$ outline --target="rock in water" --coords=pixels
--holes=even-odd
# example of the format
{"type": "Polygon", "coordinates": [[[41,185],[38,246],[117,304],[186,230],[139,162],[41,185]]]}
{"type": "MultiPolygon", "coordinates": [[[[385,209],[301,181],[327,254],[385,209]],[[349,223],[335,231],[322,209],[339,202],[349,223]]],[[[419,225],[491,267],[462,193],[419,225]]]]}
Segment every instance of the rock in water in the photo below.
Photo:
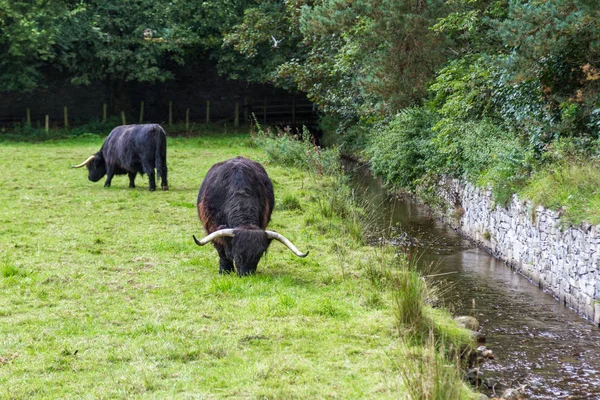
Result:
{"type": "Polygon", "coordinates": [[[466,316],[460,316],[454,318],[455,322],[460,326],[467,329],[474,331],[479,331],[479,323],[474,317],[466,316]]]}

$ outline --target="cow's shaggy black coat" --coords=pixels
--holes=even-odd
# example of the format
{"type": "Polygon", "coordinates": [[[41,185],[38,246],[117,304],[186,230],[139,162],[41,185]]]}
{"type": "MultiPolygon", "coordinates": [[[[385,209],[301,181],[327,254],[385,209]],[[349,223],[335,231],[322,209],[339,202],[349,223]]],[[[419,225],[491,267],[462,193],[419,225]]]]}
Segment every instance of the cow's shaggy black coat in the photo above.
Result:
{"type": "Polygon", "coordinates": [[[114,128],[106,139],[100,151],[96,153],[92,162],[87,165],[89,173],[88,177],[90,181],[96,182],[106,175],[105,187],[109,187],[114,175],[128,174],[131,188],[135,187],[135,178],[137,173],[148,175],[149,183],[149,190],[154,191],[156,187],[155,176],[155,167],[161,179],[161,188],[168,191],[166,153],[166,133],[159,124],[142,124],[140,125],[125,125],[114,128]]]}
{"type": "Polygon", "coordinates": [[[235,264],[238,274],[242,275],[251,274],[255,272],[260,259],[270,243],[265,230],[269,222],[274,205],[274,196],[273,185],[262,165],[254,161],[240,157],[232,159],[216,164],[210,168],[200,188],[197,203],[199,216],[207,233],[209,234],[220,229],[227,228],[235,229],[235,237],[223,237],[212,241],[220,257],[220,272],[232,272],[235,264]]]}

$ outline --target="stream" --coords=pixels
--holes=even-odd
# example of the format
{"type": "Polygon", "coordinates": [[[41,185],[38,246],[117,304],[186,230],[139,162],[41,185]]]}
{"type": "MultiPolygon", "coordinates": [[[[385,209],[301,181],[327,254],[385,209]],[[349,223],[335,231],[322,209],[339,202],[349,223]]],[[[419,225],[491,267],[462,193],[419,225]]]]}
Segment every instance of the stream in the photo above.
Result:
{"type": "Polygon", "coordinates": [[[352,185],[359,200],[376,208],[379,228],[392,230],[391,242],[403,247],[410,248],[418,254],[420,267],[434,269],[434,273],[443,276],[445,289],[442,293],[444,305],[455,315],[467,315],[475,317],[480,322],[480,332],[486,336],[486,346],[493,351],[496,359],[487,361],[481,368],[483,384],[479,390],[490,397],[500,396],[506,388],[522,388],[527,399],[600,399],[600,329],[542,291],[525,277],[518,274],[505,264],[429,215],[424,207],[411,200],[388,196],[378,181],[371,176],[367,167],[352,164],[347,168],[352,180],[352,185]]]}

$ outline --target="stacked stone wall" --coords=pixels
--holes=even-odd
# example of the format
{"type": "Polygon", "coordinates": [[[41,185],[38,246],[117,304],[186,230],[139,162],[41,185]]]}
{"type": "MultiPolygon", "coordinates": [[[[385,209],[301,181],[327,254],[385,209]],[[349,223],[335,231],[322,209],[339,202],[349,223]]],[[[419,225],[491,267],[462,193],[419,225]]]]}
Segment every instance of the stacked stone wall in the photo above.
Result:
{"type": "Polygon", "coordinates": [[[442,214],[443,219],[463,234],[487,248],[491,253],[505,261],[519,272],[533,281],[556,298],[595,323],[600,325],[600,225],[595,226],[585,223],[578,226],[565,226],[560,219],[561,212],[549,210],[520,199],[515,194],[507,207],[502,207],[494,202],[491,189],[482,189],[464,181],[449,179],[442,181],[440,194],[447,206],[442,214]]]}

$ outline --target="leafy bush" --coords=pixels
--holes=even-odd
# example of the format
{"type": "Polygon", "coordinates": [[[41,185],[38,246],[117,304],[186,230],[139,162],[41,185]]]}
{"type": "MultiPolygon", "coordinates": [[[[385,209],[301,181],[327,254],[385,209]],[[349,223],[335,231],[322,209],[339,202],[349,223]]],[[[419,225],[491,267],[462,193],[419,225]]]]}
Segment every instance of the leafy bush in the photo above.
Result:
{"type": "Polygon", "coordinates": [[[338,116],[321,116],[319,120],[319,125],[323,133],[321,142],[325,148],[335,147],[339,148],[340,153],[344,155],[353,157],[360,158],[369,141],[369,135],[372,129],[369,123],[363,122],[354,122],[349,124],[338,116]]]}
{"type": "MultiPolygon", "coordinates": [[[[437,134],[434,141],[441,155],[440,159],[443,163],[440,167],[441,172],[476,182],[482,177],[487,175],[490,171],[494,171],[501,167],[508,167],[513,173],[522,164],[518,163],[523,159],[526,149],[509,131],[493,123],[488,119],[483,119],[479,121],[469,121],[458,123],[444,119],[437,124],[434,130],[437,134]]],[[[487,179],[488,182],[493,183],[494,179],[487,179]]]]}
{"type": "Polygon", "coordinates": [[[428,165],[438,158],[435,147],[431,141],[433,134],[431,129],[435,120],[435,115],[424,108],[410,108],[402,111],[387,125],[382,127],[380,131],[375,133],[366,151],[370,161],[371,169],[375,175],[381,177],[387,186],[397,188],[415,188],[417,180],[429,172],[428,165]]]}
{"type": "Polygon", "coordinates": [[[375,134],[367,150],[370,159],[372,172],[381,178],[390,188],[414,190],[419,186],[438,185],[437,177],[444,174],[459,178],[464,178],[483,186],[491,184],[497,200],[504,203],[525,183],[535,163],[532,151],[507,129],[494,123],[488,118],[477,120],[463,120],[441,117],[425,108],[410,108],[399,113],[396,118],[375,134]]]}

